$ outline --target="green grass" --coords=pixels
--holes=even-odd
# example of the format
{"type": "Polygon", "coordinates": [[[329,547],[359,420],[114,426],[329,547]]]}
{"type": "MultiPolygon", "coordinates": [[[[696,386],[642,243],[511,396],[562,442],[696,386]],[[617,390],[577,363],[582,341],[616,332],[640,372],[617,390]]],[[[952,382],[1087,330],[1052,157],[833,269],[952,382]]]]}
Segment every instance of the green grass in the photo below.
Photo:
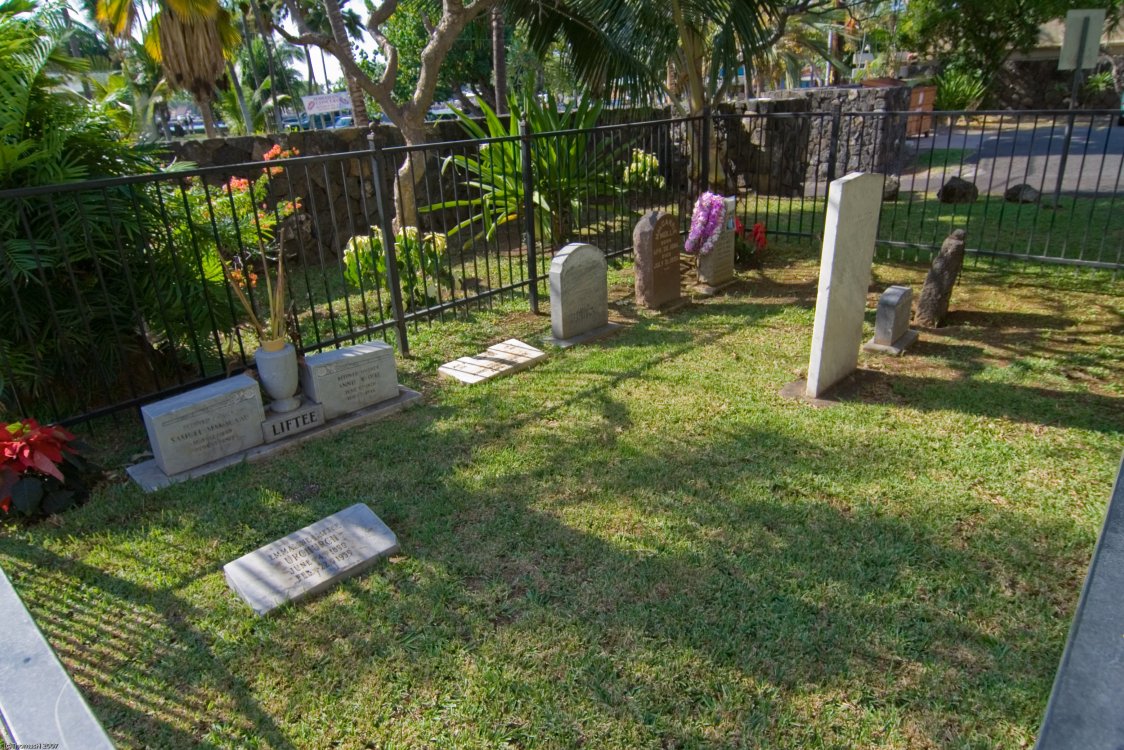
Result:
{"type": "MultiPolygon", "coordinates": [[[[833,408],[818,409],[777,395],[807,364],[817,269],[802,250],[775,241],[765,275],[752,273],[732,292],[664,318],[635,310],[628,299],[629,268],[612,269],[614,316],[628,328],[600,344],[559,351],[527,373],[469,389],[434,379],[436,365],[512,335],[533,342],[549,328],[517,299],[416,330],[400,379],[426,393],[424,405],[380,423],[149,496],[122,482],[99,490],[89,504],[54,523],[3,531],[0,562],[115,741],[122,747],[561,748],[981,748],[1030,746],[1035,736],[1119,457],[1124,429],[1121,296],[969,269],[955,291],[951,327],[925,334],[914,352],[900,359],[861,355],[862,376],[833,408]],[[222,564],[356,501],[368,503],[400,536],[402,554],[310,601],[258,618],[225,587],[222,564]]],[[[923,266],[879,264],[874,287],[923,279],[923,266]]]]}
{"type": "Polygon", "coordinates": [[[929,169],[963,164],[965,159],[975,153],[975,150],[965,149],[931,149],[918,154],[916,164],[919,169],[929,169]]]}
{"type": "MultiPolygon", "coordinates": [[[[901,243],[880,246],[885,257],[914,260],[932,258],[932,252],[922,247],[937,248],[954,228],[966,229],[968,248],[980,252],[968,263],[986,263],[988,254],[1022,257],[1062,258],[1109,263],[1124,263],[1124,207],[1119,199],[1061,196],[1059,208],[1051,209],[1039,204],[1014,204],[1003,201],[1002,196],[982,197],[974,204],[941,204],[934,193],[944,181],[938,176],[932,180],[930,193],[902,193],[898,201],[882,204],[878,236],[880,243],[901,243]]],[[[825,199],[760,197],[744,198],[744,209],[750,220],[764,220],[770,233],[822,234],[825,199]]]]}

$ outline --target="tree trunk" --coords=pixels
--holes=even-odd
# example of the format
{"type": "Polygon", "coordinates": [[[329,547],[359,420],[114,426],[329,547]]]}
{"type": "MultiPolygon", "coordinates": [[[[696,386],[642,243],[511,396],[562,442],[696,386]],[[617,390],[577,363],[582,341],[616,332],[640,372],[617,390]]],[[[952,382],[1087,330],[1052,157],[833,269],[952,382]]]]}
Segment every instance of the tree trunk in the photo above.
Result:
{"type": "MultiPolygon", "coordinates": [[[[310,90],[309,93],[313,94],[320,93],[315,75],[313,63],[309,47],[305,46],[304,51],[310,90]]],[[[327,93],[326,88],[324,93],[327,93]]]]}
{"type": "Polygon", "coordinates": [[[210,99],[209,97],[197,97],[196,103],[200,111],[204,126],[205,132],[207,138],[217,138],[219,134],[215,125],[210,99]]]}
{"type": "Polygon", "coordinates": [[[244,125],[244,131],[245,135],[254,135],[254,123],[245,98],[243,88],[234,68],[232,63],[228,60],[226,64],[228,77],[229,77],[234,88],[244,125]]]}
{"type": "MultiPolygon", "coordinates": [[[[262,38],[265,49],[270,80],[270,98],[276,103],[279,88],[274,63],[272,39],[272,30],[268,31],[259,6],[256,2],[251,2],[255,17],[256,25],[262,38]]],[[[280,108],[275,104],[271,108],[273,112],[276,127],[278,132],[282,129],[282,120],[280,108]]]]}
{"type": "Polygon", "coordinates": [[[498,115],[503,115],[507,113],[507,74],[505,28],[502,8],[498,4],[491,9],[491,16],[493,51],[493,66],[495,93],[495,110],[498,115]]]}
{"type": "MultiPolygon", "coordinates": [[[[425,151],[410,151],[397,172],[394,191],[395,227],[396,232],[407,226],[418,227],[416,195],[416,186],[425,176],[425,151]]],[[[418,117],[415,113],[411,113],[397,125],[407,146],[419,146],[425,143],[424,116],[418,117]]]]}
{"type": "MultiPolygon", "coordinates": [[[[370,122],[363,91],[358,82],[345,69],[344,73],[347,89],[352,106],[353,125],[361,127],[368,127],[370,122]]],[[[351,58],[351,43],[346,30],[338,0],[323,0],[334,39],[344,52],[351,58]]]]}

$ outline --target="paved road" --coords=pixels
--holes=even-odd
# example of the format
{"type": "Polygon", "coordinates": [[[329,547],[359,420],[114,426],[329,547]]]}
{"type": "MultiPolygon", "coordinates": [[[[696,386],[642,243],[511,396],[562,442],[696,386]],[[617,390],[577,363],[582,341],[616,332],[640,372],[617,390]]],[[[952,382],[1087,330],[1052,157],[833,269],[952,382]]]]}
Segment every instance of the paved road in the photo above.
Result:
{"type": "MultiPolygon", "coordinates": [[[[902,175],[902,189],[936,191],[947,178],[956,174],[975,183],[983,194],[1002,194],[1009,186],[1026,183],[1048,195],[1055,189],[1065,142],[1063,119],[1054,125],[1025,122],[1018,126],[985,130],[960,128],[939,130],[930,137],[910,140],[909,146],[923,156],[928,150],[962,149],[969,151],[962,166],[958,163],[902,175]]],[[[1062,187],[1064,193],[1076,192],[1082,195],[1109,195],[1124,192],[1124,127],[1109,124],[1102,118],[1096,127],[1078,121],[1071,139],[1062,187]]]]}

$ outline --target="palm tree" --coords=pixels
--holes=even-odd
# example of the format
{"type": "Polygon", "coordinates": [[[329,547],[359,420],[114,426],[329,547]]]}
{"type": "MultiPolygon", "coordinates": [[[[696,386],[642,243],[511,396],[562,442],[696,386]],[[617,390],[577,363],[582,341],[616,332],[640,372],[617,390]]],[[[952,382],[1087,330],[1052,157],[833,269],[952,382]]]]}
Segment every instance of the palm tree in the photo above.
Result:
{"type": "MultiPolygon", "coordinates": [[[[236,47],[240,39],[229,12],[220,6],[218,0],[158,0],[156,12],[148,23],[144,35],[145,48],[164,70],[167,82],[175,90],[185,90],[191,94],[200,111],[208,138],[217,136],[211,105],[215,87],[223,82],[226,74],[226,50],[236,47]]],[[[97,0],[96,18],[112,36],[121,39],[129,38],[140,16],[139,0],[97,0]]]]}

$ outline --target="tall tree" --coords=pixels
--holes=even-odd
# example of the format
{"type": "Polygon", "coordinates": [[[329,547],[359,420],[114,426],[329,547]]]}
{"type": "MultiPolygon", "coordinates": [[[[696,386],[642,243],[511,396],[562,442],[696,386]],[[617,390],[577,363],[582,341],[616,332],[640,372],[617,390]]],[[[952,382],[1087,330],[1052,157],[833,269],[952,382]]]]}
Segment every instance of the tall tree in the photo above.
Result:
{"type": "MultiPolygon", "coordinates": [[[[220,6],[218,0],[158,0],[156,12],[149,22],[144,35],[145,46],[149,53],[163,68],[167,82],[173,89],[189,91],[200,111],[208,138],[217,136],[211,104],[216,86],[224,81],[226,70],[225,51],[236,46],[240,39],[229,12],[220,6]]],[[[138,0],[97,0],[96,19],[116,38],[125,39],[131,36],[139,17],[138,0]]]]}
{"type": "MultiPolygon", "coordinates": [[[[902,47],[918,52],[937,55],[962,71],[974,73],[987,85],[1014,51],[1028,51],[1037,43],[1039,26],[1051,20],[1063,17],[1068,10],[1089,7],[1087,0],[911,0],[902,16],[899,30],[902,47]]],[[[1120,21],[1121,0],[1109,0],[1104,3],[1094,3],[1108,8],[1108,24],[1112,27],[1120,21]]]]}
{"type": "MultiPolygon", "coordinates": [[[[305,33],[295,36],[279,30],[289,41],[297,44],[317,46],[336,57],[347,76],[355,81],[366,95],[372,98],[401,133],[407,145],[416,146],[426,142],[425,116],[433,102],[441,67],[457,39],[468,24],[495,5],[498,0],[441,0],[440,14],[426,23],[427,41],[421,53],[417,82],[409,99],[401,102],[392,97],[399,70],[398,50],[385,33],[385,26],[399,8],[399,0],[384,0],[379,6],[372,6],[367,22],[367,30],[378,44],[386,62],[381,74],[377,78],[365,72],[355,59],[350,43],[340,43],[335,34],[305,33]]],[[[424,175],[424,154],[419,150],[412,150],[399,169],[395,198],[396,220],[399,226],[417,226],[415,180],[424,175]]],[[[305,12],[298,6],[294,6],[299,14],[305,12]]]]}

